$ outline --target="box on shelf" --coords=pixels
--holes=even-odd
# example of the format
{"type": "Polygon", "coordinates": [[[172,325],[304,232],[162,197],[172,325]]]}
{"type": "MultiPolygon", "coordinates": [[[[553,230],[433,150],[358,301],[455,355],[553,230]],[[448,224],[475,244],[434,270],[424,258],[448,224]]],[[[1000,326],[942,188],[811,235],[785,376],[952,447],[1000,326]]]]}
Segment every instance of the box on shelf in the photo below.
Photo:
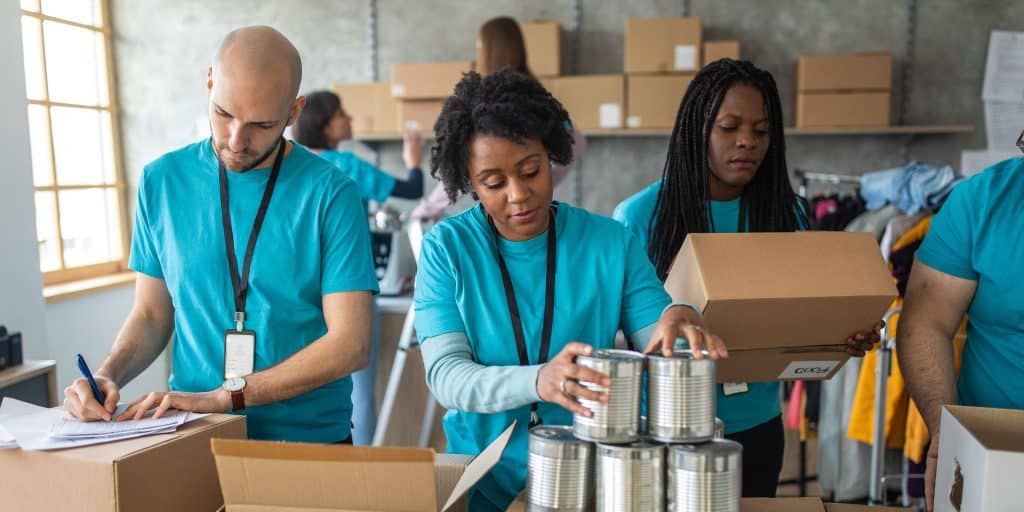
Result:
{"type": "Polygon", "coordinates": [[[694,75],[688,74],[672,75],[627,75],[626,127],[636,129],[663,128],[672,128],[682,99],[694,75]]]}
{"type": "Polygon", "coordinates": [[[345,84],[336,84],[332,90],[341,98],[342,107],[350,117],[354,137],[358,138],[362,135],[380,133],[393,133],[399,131],[396,124],[397,114],[397,101],[391,95],[391,85],[387,82],[377,82],[375,83],[345,84]]]}
{"type": "Polygon", "coordinates": [[[396,98],[408,100],[437,99],[443,99],[453,94],[455,85],[461,80],[463,74],[473,69],[473,63],[469,61],[455,61],[451,62],[397,63],[391,65],[391,94],[396,98]]]}
{"type": "Polygon", "coordinates": [[[740,46],[740,42],[736,40],[724,40],[720,41],[705,41],[703,45],[703,65],[706,66],[715,61],[725,58],[736,60],[741,59],[740,46]]]}
{"type": "Polygon", "coordinates": [[[668,17],[666,18],[628,18],[625,23],[624,69],[627,74],[644,73],[694,72],[701,68],[702,36],[702,23],[699,17],[668,17]]]}
{"type": "Polygon", "coordinates": [[[527,66],[536,77],[560,76],[563,70],[562,31],[561,26],[556,21],[532,21],[520,23],[520,27],[523,35],[527,56],[527,66]]]}
{"type": "Polygon", "coordinates": [[[437,119],[442,111],[443,105],[443,100],[417,100],[415,101],[399,101],[397,107],[398,125],[399,131],[429,132],[433,130],[437,119]]]}
{"type": "Polygon", "coordinates": [[[583,130],[615,129],[624,127],[625,93],[624,77],[620,75],[585,75],[550,78],[542,80],[542,83],[563,106],[568,112],[574,126],[583,130]]]}

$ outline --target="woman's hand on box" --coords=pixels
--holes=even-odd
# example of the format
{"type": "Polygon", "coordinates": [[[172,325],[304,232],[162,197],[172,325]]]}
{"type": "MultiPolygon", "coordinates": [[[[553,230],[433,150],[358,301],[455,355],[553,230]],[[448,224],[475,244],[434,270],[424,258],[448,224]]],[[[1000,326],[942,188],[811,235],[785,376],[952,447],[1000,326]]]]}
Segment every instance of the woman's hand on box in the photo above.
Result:
{"type": "Polygon", "coordinates": [[[863,357],[867,351],[872,349],[873,345],[880,340],[881,329],[886,325],[881,321],[875,325],[871,331],[861,332],[856,333],[847,338],[846,343],[846,350],[851,356],[858,357],[863,357]]]}
{"type": "Polygon", "coordinates": [[[670,357],[675,349],[676,340],[680,338],[687,340],[695,359],[703,359],[705,352],[712,359],[728,358],[728,352],[724,340],[706,329],[699,313],[691,307],[686,305],[673,305],[665,310],[658,322],[654,332],[643,353],[648,354],[660,351],[666,357],[670,357]]]}

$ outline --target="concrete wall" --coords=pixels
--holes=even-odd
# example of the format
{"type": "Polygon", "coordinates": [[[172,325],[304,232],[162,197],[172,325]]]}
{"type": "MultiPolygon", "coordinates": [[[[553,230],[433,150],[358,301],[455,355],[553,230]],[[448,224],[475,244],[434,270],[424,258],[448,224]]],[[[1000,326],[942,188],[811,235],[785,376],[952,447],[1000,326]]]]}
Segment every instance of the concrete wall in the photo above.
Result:
{"type": "MultiPolygon", "coordinates": [[[[973,134],[950,136],[918,136],[788,137],[789,166],[831,172],[858,173],[901,164],[909,157],[936,164],[959,164],[959,150],[984,147],[985,139],[980,87],[990,29],[1024,30],[1024,3],[1007,0],[918,0],[913,55],[906,56],[910,1],[869,0],[848,2],[838,0],[769,2],[733,0],[693,0],[689,2],[662,0],[587,0],[582,3],[579,56],[576,60],[573,0],[489,2],[377,0],[377,65],[384,80],[393,61],[473,59],[476,28],[493,15],[510,15],[522,19],[555,19],[567,29],[570,69],[581,74],[622,72],[624,18],[681,15],[687,3],[690,15],[702,16],[708,39],[740,39],[745,57],[772,72],[778,81],[788,125],[793,117],[793,64],[800,53],[887,51],[895,56],[893,111],[897,117],[907,96],[906,124],[968,123],[976,126],[973,134]],[[913,90],[903,91],[903,70],[909,56],[913,90]]],[[[369,1],[203,1],[113,0],[120,101],[123,107],[125,160],[132,180],[147,160],[196,138],[196,119],[205,116],[204,74],[218,39],[233,27],[264,22],[279,28],[297,45],[305,61],[304,91],[369,79],[369,1]]],[[[582,206],[608,214],[616,203],[662,173],[667,137],[593,139],[582,164],[582,206]]],[[[387,169],[401,169],[400,144],[379,144],[381,164],[387,169]]],[[[571,179],[555,192],[560,199],[572,198],[571,179]]],[[[356,150],[372,155],[365,146],[356,150]]]]}

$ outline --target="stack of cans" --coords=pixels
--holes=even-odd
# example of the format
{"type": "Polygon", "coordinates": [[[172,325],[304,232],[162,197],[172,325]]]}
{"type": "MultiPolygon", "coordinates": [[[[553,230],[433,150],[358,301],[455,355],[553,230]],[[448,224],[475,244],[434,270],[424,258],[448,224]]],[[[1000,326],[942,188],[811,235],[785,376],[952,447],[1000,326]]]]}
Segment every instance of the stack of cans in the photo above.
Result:
{"type": "Polygon", "coordinates": [[[534,511],[569,510],[624,511],[740,511],[742,446],[724,439],[724,424],[715,417],[715,362],[709,358],[695,359],[690,351],[677,351],[670,357],[619,350],[597,350],[592,355],[577,357],[577,364],[607,375],[612,382],[607,388],[588,382],[579,382],[584,388],[609,394],[607,403],[581,399],[580,404],[594,413],[591,417],[575,414],[573,426],[537,426],[530,430],[527,486],[527,509],[534,511]],[[646,422],[641,420],[645,367],[648,404],[646,422]]]}

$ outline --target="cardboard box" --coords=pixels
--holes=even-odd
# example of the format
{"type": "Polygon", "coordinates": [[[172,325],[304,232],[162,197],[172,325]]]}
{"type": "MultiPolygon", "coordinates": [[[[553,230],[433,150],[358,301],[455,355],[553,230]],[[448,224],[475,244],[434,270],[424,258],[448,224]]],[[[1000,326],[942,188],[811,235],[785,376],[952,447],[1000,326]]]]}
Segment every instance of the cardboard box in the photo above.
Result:
{"type": "Polygon", "coordinates": [[[627,128],[672,128],[682,99],[694,75],[687,74],[683,75],[627,75],[627,111],[626,124],[627,128]]]}
{"type": "Polygon", "coordinates": [[[469,61],[456,61],[452,62],[408,63],[393,63],[391,69],[391,92],[393,97],[408,100],[431,99],[443,99],[453,94],[455,85],[461,80],[463,74],[472,70],[473,64],[469,61]]]}
{"type": "Polygon", "coordinates": [[[723,58],[727,58],[735,60],[740,60],[740,42],[735,40],[724,40],[722,41],[707,41],[703,43],[703,65],[706,66],[710,63],[714,62],[723,58]]]}
{"type": "Polygon", "coordinates": [[[340,97],[343,110],[351,117],[351,124],[354,138],[358,138],[362,135],[378,133],[391,133],[398,132],[397,119],[397,101],[391,95],[391,85],[387,82],[344,84],[336,84],[332,90],[340,97]]]}
{"type": "Polygon", "coordinates": [[[424,101],[402,101],[398,103],[397,111],[398,121],[398,126],[401,131],[432,132],[435,124],[443,108],[443,100],[426,100],[424,101]]]}
{"type": "Polygon", "coordinates": [[[797,93],[796,116],[796,127],[865,126],[869,127],[888,126],[890,122],[890,107],[891,95],[889,91],[874,92],[797,93]]]}
{"type": "Polygon", "coordinates": [[[584,130],[622,128],[624,120],[625,94],[624,76],[620,75],[589,75],[551,78],[542,82],[555,98],[559,100],[568,112],[574,127],[584,130]]]}
{"type": "Polygon", "coordinates": [[[725,340],[731,357],[718,361],[718,382],[735,382],[791,380],[819,380],[831,377],[846,360],[845,339],[855,332],[869,329],[884,316],[897,292],[874,237],[868,233],[821,232],[743,233],[721,234],[695,233],[688,235],[669,272],[664,286],[674,301],[692,304],[702,309],[706,326],[725,340]]]}
{"type": "Polygon", "coordinates": [[[432,449],[364,447],[230,440],[213,440],[212,448],[228,512],[252,512],[272,510],[331,512],[378,511],[434,511],[465,510],[464,495],[498,462],[511,436],[515,422],[475,458],[436,455],[432,449]]]}
{"type": "Polygon", "coordinates": [[[823,503],[819,498],[813,497],[803,498],[742,498],[741,503],[741,512],[899,512],[912,510],[903,508],[830,503],[823,503]]]}
{"type": "Polygon", "coordinates": [[[183,425],[174,434],[161,434],[110,443],[56,451],[23,451],[18,449],[0,450],[0,488],[2,492],[2,510],[138,511],[214,511],[223,504],[214,461],[209,446],[212,438],[246,438],[245,416],[216,414],[183,425]]]}
{"type": "Polygon", "coordinates": [[[845,91],[890,90],[892,86],[892,58],[891,54],[873,53],[857,54],[803,55],[797,59],[796,71],[797,92],[824,92],[845,91]]]}
{"type": "Polygon", "coordinates": [[[644,73],[693,72],[701,69],[702,34],[702,23],[700,18],[692,17],[678,17],[676,18],[630,18],[626,20],[625,27],[624,69],[627,74],[644,73]]]}
{"type": "Polygon", "coordinates": [[[935,512],[970,511],[999,511],[1020,510],[1024,503],[1024,488],[1021,484],[1021,471],[1024,466],[1024,411],[956,406],[945,406],[942,411],[934,506],[935,512]]]}
{"type": "Polygon", "coordinates": [[[561,26],[555,21],[534,21],[520,23],[526,49],[528,69],[537,77],[560,76],[563,70],[562,37],[561,26]]]}

